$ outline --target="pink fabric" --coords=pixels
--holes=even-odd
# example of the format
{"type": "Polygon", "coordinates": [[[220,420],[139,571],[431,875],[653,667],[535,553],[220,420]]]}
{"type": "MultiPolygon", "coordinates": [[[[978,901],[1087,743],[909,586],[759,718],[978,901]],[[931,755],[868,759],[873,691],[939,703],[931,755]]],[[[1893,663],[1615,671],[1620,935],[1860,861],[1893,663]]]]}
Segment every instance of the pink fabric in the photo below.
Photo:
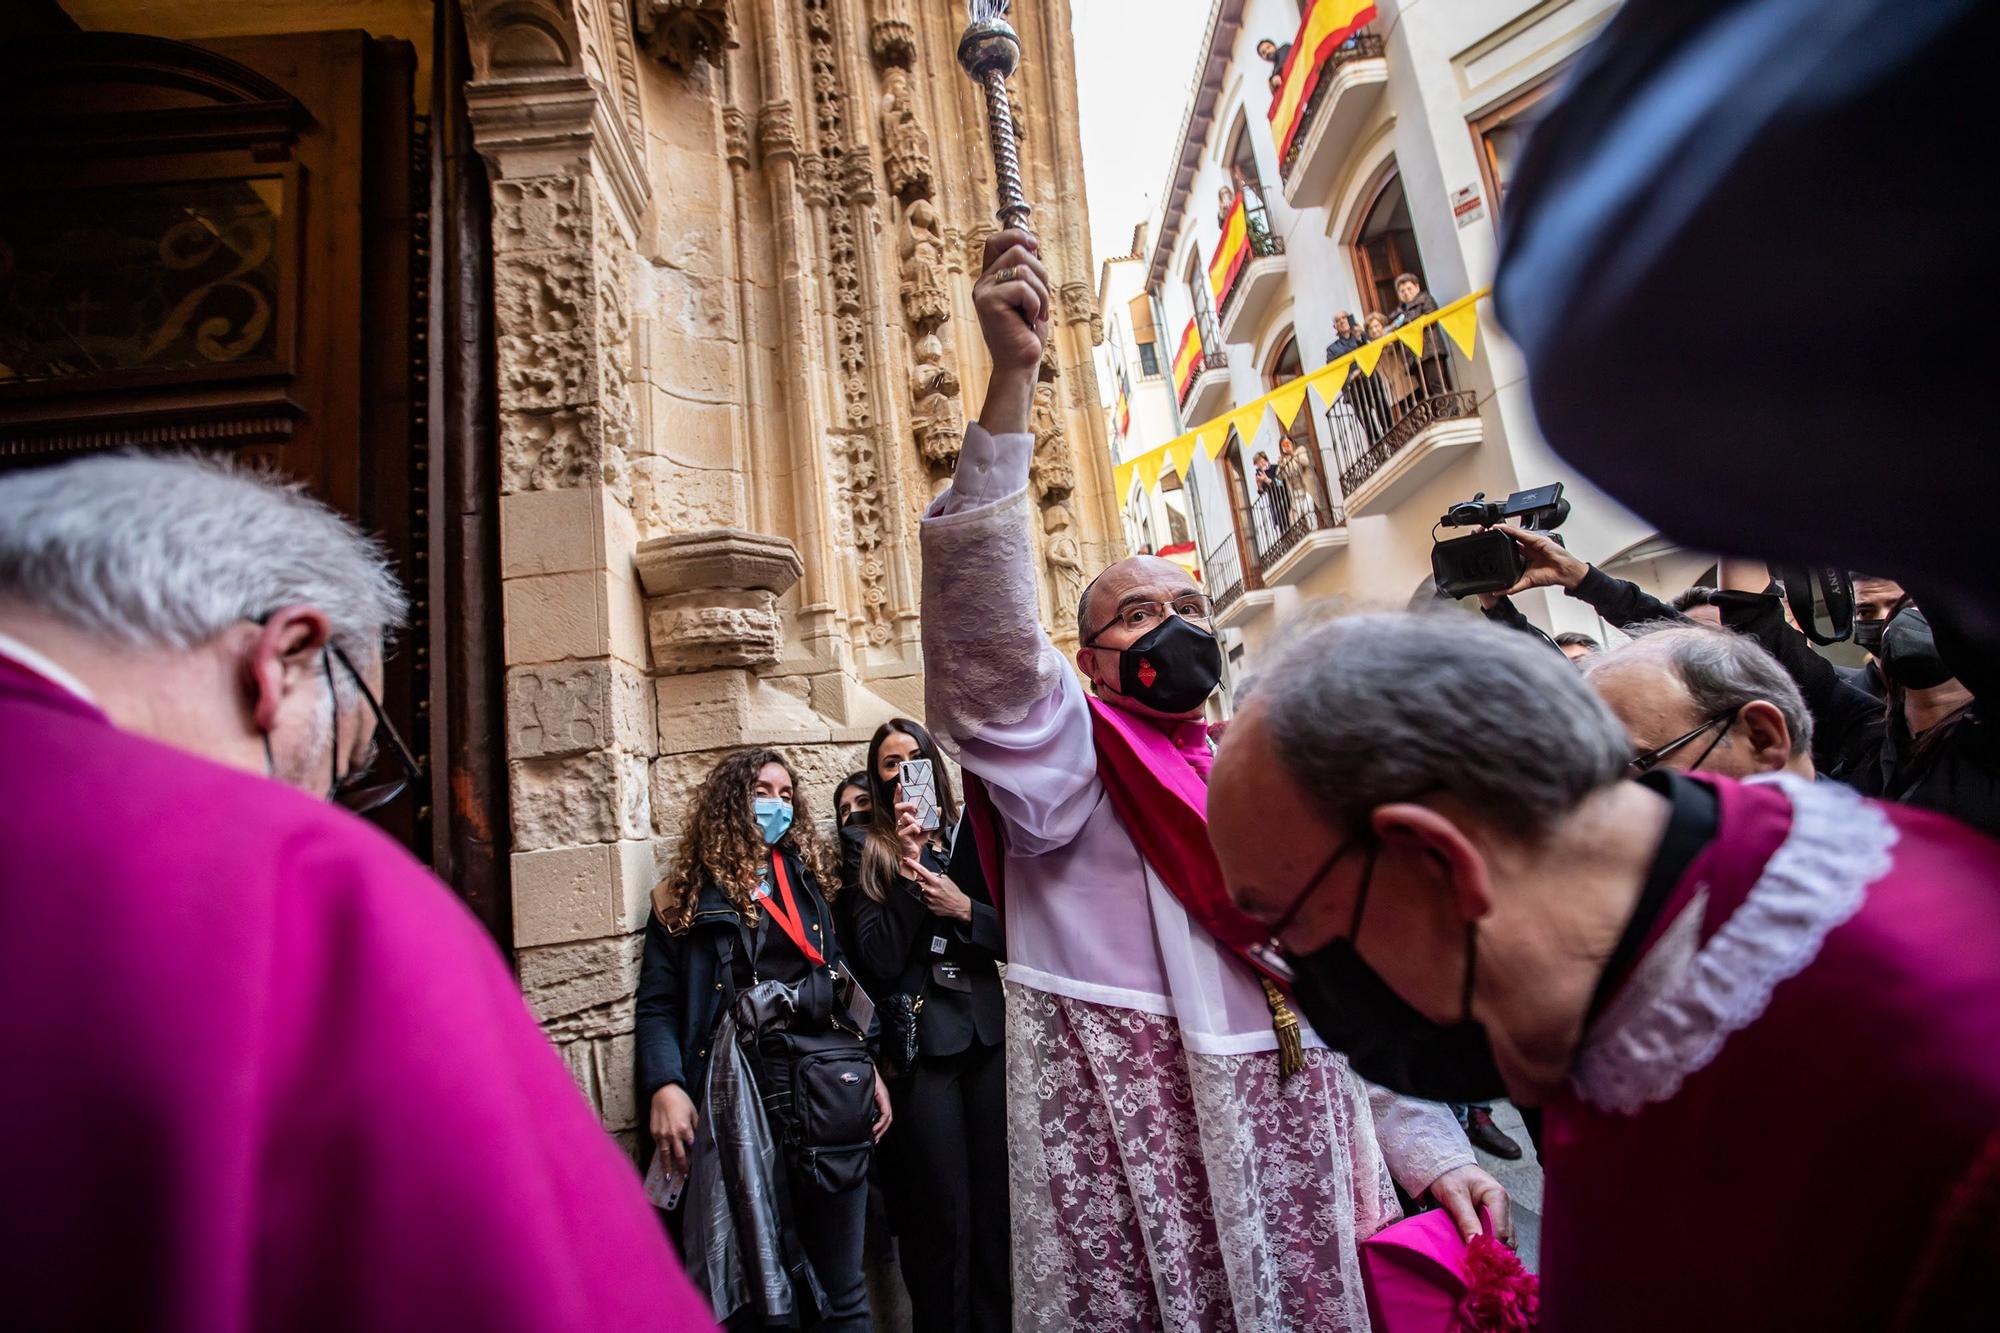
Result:
{"type": "Polygon", "coordinates": [[[1480,1210],[1483,1233],[1467,1246],[1450,1215],[1440,1208],[1395,1223],[1360,1244],[1360,1261],[1373,1333],[1500,1333],[1532,1327],[1537,1304],[1537,1281],[1511,1252],[1493,1238],[1493,1222],[1487,1210],[1480,1210]]]}
{"type": "Polygon", "coordinates": [[[1170,739],[1183,758],[1205,784],[1208,780],[1213,763],[1214,751],[1209,739],[1209,728],[1206,722],[1197,720],[1182,723],[1172,730],[1170,739]]]}
{"type": "Polygon", "coordinates": [[[0,1279],[10,1322],[24,1328],[542,1330],[713,1327],[706,1308],[680,1274],[633,1170],[601,1128],[529,1014],[500,955],[451,893],[373,827],[300,794],[114,729],[98,711],[23,671],[0,671],[0,1067],[0,1279]]]}
{"type": "Polygon", "coordinates": [[[1186,738],[1197,738],[1206,757],[1206,724],[1181,724],[1172,736],[1157,723],[1093,697],[1090,701],[1099,777],[1118,816],[1146,861],[1194,921],[1256,971],[1265,972],[1267,967],[1253,949],[1268,943],[1270,930],[1238,909],[1230,897],[1206,830],[1207,763],[1197,767],[1189,757],[1186,738]]]}
{"type": "MultiPolygon", "coordinates": [[[[1737,1032],[1670,1097],[1621,1116],[1568,1096],[1548,1107],[1545,1138],[1546,1206],[1542,1243],[1543,1327],[1550,1330],[1884,1329],[1923,1294],[1949,1309],[1988,1292],[1954,1287],[1969,1271],[1951,1266],[1948,1239],[1993,1200],[1994,1180],[1977,1175],[2000,1105],[2000,844],[1936,814],[1892,806],[1881,808],[1897,829],[1890,870],[1871,885],[1858,912],[1829,933],[1811,963],[1775,988],[1762,1016],[1737,1032]]],[[[1718,844],[1692,867],[1678,899],[1707,894],[1706,936],[1730,917],[1769,859],[1768,829],[1789,822],[1789,800],[1775,787],[1722,783],[1718,844]]]]}

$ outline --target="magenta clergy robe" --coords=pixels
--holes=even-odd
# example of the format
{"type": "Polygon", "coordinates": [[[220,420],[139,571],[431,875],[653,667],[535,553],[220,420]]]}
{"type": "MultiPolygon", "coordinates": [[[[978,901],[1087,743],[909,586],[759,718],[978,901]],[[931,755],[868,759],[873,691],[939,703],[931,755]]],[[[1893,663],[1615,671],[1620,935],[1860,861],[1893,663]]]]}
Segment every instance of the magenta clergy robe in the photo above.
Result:
{"type": "Polygon", "coordinates": [[[1967,1327],[1995,1327],[2000,1237],[2000,844],[1935,814],[1865,801],[1844,787],[1787,778],[1744,785],[1718,781],[1720,831],[1677,884],[1637,960],[1587,1036],[1566,1097],[1548,1108],[1545,1139],[1546,1205],[1541,1258],[1545,1333],[1579,1330],[1868,1330],[1959,1327],[1945,1319],[1979,1314],[1967,1327]]]}
{"type": "Polygon", "coordinates": [[[117,729],[78,695],[0,655],[0,1209],[0,1322],[16,1328],[199,1329],[636,1330],[713,1326],[679,1271],[632,1168],[603,1131],[530,1015],[497,950],[449,892],[377,829],[308,796],[117,729]]]}

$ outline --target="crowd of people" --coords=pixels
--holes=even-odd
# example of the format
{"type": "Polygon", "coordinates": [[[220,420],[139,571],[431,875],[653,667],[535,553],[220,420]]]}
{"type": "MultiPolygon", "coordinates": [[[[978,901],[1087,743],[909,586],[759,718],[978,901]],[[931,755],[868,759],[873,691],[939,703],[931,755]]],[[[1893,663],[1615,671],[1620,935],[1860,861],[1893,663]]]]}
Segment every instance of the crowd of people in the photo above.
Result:
{"type": "MultiPolygon", "coordinates": [[[[1045,626],[1035,565],[1031,411],[1055,305],[1035,238],[1013,229],[989,237],[973,298],[993,372],[955,472],[921,521],[924,717],[886,720],[825,806],[780,750],[729,752],[687,793],[671,866],[653,891],[632,1011],[648,1183],[603,1132],[492,944],[447,890],[382,833],[356,817],[420,774],[376,699],[406,597],[368,538],[300,490],[213,460],[108,454],[0,478],[0,1050],[14,1079],[0,1107],[0,1270],[23,1328],[867,1328],[870,1182],[885,1199],[918,1329],[1406,1330],[1412,1309],[1473,1330],[1984,1328],[2000,1219],[2000,767],[1987,714],[1999,639],[1990,588],[1941,556],[1971,541],[1958,503],[1856,536],[1852,670],[1815,650],[1812,590],[1744,558],[1666,602],[1592,567],[1545,534],[1502,525],[1525,571],[1476,618],[1445,611],[1307,618],[1236,689],[1229,723],[1209,721],[1225,662],[1210,602],[1179,565],[1147,555],[1113,562],[1082,589],[1068,658],[1045,626]],[[1538,1285],[1510,1255],[1512,1202],[1467,1139],[1500,1097],[1530,1108],[1546,1174],[1538,1285]],[[1617,636],[1546,635],[1510,599],[1546,587],[1590,605],[1617,636]],[[1374,1262],[1397,1237],[1425,1263],[1374,1262]]],[[[1641,53],[1665,32],[1632,0],[1578,76],[1545,160],[1590,159],[1603,99],[1659,72],[1641,53]]],[[[1595,214],[1533,206],[1563,179],[1522,173],[1513,263],[1530,267],[1595,214]]],[[[1766,494],[1774,556],[1801,558],[1798,498],[1766,494]]],[[[1669,516],[1735,504],[1729,476],[1665,496],[1669,516]]],[[[1558,330],[1520,313],[1532,374],[1558,330]]],[[[1870,37],[1842,94],[1896,52],[1870,37]]],[[[1843,104],[1821,88],[1789,115],[1832,115],[1843,104]]],[[[1626,245],[1661,235],[1620,215],[1610,230],[1626,245]]],[[[1544,402],[1559,437],[1586,411],[1544,402]]]]}

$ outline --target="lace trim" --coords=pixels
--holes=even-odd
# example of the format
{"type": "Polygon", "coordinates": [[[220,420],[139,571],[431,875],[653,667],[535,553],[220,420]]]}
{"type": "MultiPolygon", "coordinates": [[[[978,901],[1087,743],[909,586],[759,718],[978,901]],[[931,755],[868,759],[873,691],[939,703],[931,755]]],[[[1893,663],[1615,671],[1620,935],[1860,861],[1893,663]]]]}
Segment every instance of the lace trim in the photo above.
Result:
{"type": "Polygon", "coordinates": [[[1729,1036],[1762,1016],[1776,987],[1804,969],[1816,957],[1829,933],[1853,917],[1865,901],[1867,888],[1890,870],[1897,831],[1884,812],[1846,787],[1779,775],[1764,780],[1779,784],[1793,807],[1792,828],[1739,908],[1701,949],[1685,948],[1701,903],[1687,910],[1655,952],[1670,965],[1635,974],[1627,997],[1588,1039],[1571,1081],[1581,1099],[1605,1110],[1627,1115],[1677,1094],[1685,1079],[1711,1063],[1729,1036]]]}
{"type": "Polygon", "coordinates": [[[1019,723],[1037,701],[1053,692],[1066,665],[1043,631],[1035,576],[1029,495],[1025,489],[1006,499],[977,509],[925,519],[921,527],[922,569],[922,632],[927,722],[942,747],[955,756],[961,740],[989,728],[1019,723]]]}

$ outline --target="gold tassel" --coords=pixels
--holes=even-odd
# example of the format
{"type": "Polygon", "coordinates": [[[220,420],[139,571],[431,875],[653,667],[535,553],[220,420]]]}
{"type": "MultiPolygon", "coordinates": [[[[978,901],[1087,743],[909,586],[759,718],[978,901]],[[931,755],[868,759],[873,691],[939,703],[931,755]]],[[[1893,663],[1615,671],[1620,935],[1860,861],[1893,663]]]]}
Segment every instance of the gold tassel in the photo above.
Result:
{"type": "Polygon", "coordinates": [[[1281,991],[1269,978],[1260,977],[1273,1018],[1273,1024],[1278,1040],[1279,1067],[1282,1080],[1303,1072],[1305,1067],[1299,1020],[1286,1003],[1281,991]]]}

